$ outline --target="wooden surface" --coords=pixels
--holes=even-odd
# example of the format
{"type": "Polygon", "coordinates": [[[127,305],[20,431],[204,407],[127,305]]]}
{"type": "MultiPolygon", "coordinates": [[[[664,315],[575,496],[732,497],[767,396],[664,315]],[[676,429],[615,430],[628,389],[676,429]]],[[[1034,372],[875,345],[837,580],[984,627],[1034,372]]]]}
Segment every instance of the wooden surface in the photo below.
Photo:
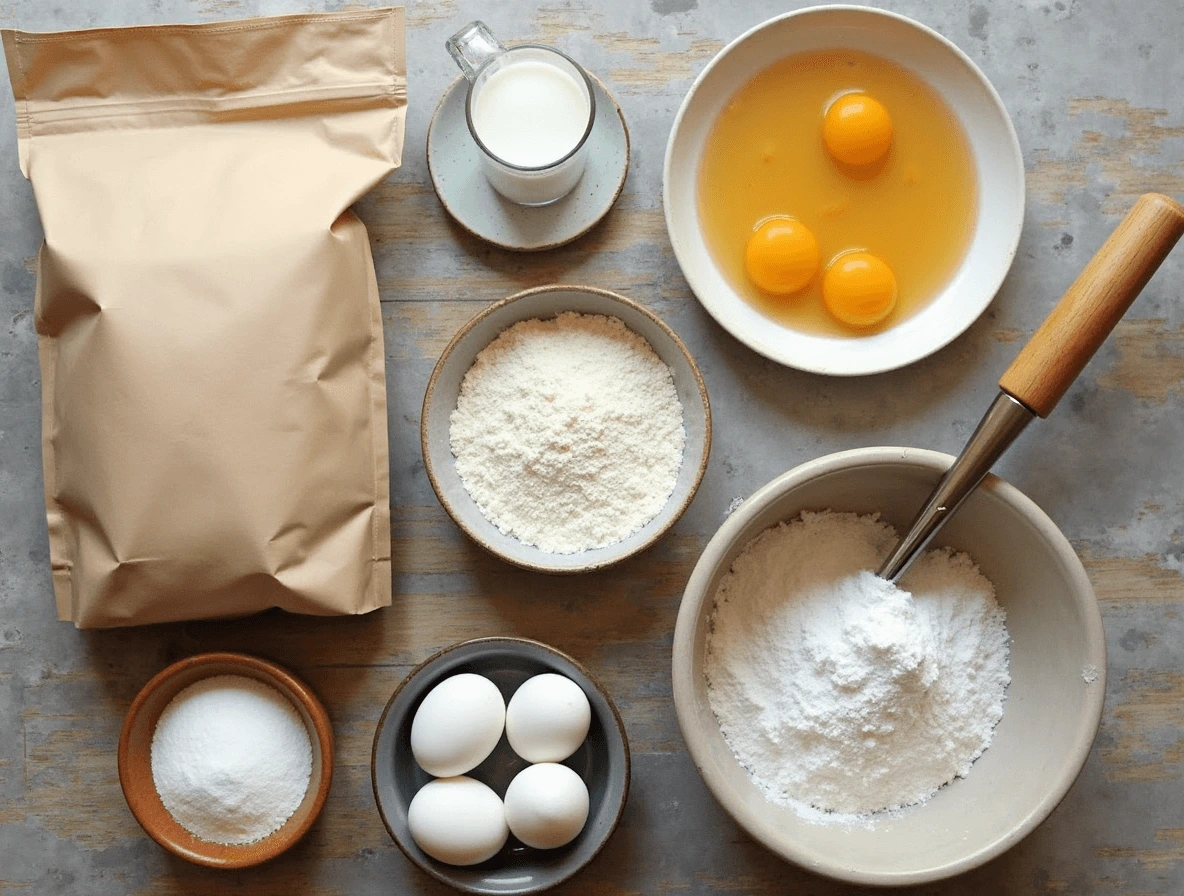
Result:
{"type": "MultiPolygon", "coordinates": [[[[754,24],[797,3],[672,0],[544,0],[543,6],[435,0],[408,7],[411,104],[404,166],[359,205],[372,237],[386,324],[396,575],[393,607],[362,618],[314,619],[280,615],[112,632],[79,632],[54,620],[40,479],[39,388],[31,308],[40,231],[32,191],[18,173],[13,113],[0,107],[0,818],[0,892],[20,894],[441,894],[447,891],[413,868],[390,842],[374,807],[367,764],[381,706],[411,667],[438,648],[475,635],[510,634],[538,638],[576,656],[610,688],[624,717],[635,758],[633,787],[622,825],[600,858],[560,892],[567,894],[847,894],[857,892],[783,863],[744,836],[713,802],[685,754],[670,698],[670,640],[680,594],[698,554],[733,502],[798,462],[847,447],[897,443],[957,452],[994,394],[998,377],[1140,192],[1184,193],[1184,8],[1178,0],[1010,0],[1004,4],[900,0],[882,4],[938,28],[984,67],[1014,118],[1028,169],[1028,215],[1016,264],[993,305],[967,333],[936,356],[895,373],[843,381],[804,374],[767,362],[731,339],[701,310],[679,273],[665,234],[660,193],[664,141],[689,82],[723,44],[754,24]],[[715,446],[702,489],[686,516],[654,549],[612,571],[558,580],[513,569],[479,551],[447,520],[424,476],[418,442],[419,402],[437,354],[457,328],[484,304],[523,288],[552,282],[587,283],[622,292],[655,310],[685,339],[703,369],[715,411],[715,446]],[[322,819],[297,849],[260,869],[226,874],[171,858],[141,833],[120,795],[115,756],[122,717],[140,686],[173,659],[216,648],[255,652],[289,667],[316,688],[333,718],[337,742],[335,777],[322,819]],[[424,155],[428,117],[455,72],[442,47],[447,35],[479,15],[502,37],[557,43],[601,77],[619,100],[632,129],[632,167],[619,205],[599,228],[570,247],[523,257],[482,245],[447,219],[429,186],[424,155]]],[[[1109,679],[1101,732],[1082,776],[1050,820],[1008,854],[949,885],[916,889],[914,893],[1175,894],[1184,892],[1184,495],[1184,250],[1175,251],[1051,417],[1029,429],[998,469],[1046,510],[1078,550],[1098,592],[1108,633],[1109,679]]],[[[330,7],[307,0],[0,1],[0,24],[39,29],[224,18],[330,7]]]]}

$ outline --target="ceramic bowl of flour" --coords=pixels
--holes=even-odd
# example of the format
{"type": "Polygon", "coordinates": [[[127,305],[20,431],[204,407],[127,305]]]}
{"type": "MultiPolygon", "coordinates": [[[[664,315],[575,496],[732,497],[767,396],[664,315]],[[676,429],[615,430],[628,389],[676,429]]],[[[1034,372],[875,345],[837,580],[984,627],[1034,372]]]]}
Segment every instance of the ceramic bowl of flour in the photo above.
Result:
{"type": "Polygon", "coordinates": [[[118,748],[119,780],[129,808],[146,833],[166,850],[193,863],[228,870],[254,866],[280,855],[303,837],[315,822],[327,797],[332,778],[333,756],[333,737],[330,719],[319,699],[309,687],[285,669],[267,660],[245,654],[223,652],[194,655],[168,666],[147,683],[134,700],[125,719],[118,748]],[[193,685],[224,676],[242,677],[274,689],[280,699],[286,699],[303,724],[311,751],[311,772],[306,790],[292,813],[278,829],[256,841],[238,845],[214,842],[194,836],[173,817],[165,806],[153,777],[153,738],[160,719],[174,698],[193,685]]]}
{"type": "Polygon", "coordinates": [[[702,377],[683,341],[661,319],[636,302],[605,290],[580,286],[547,286],[525,291],[488,306],[462,327],[442,353],[427,386],[421,420],[421,440],[425,469],[442,506],[461,529],[480,546],[506,561],[526,569],[559,574],[586,572],[612,565],[651,546],[674,524],[691,503],[705,470],[711,443],[710,403],[702,377]],[[567,386],[542,392],[525,376],[517,389],[511,388],[523,366],[533,371],[540,366],[539,356],[531,354],[531,340],[554,338],[562,326],[564,338],[604,338],[590,355],[587,342],[563,343],[557,356],[584,366],[553,381],[567,386]],[[500,369],[484,367],[479,403],[468,375],[488,349],[500,352],[500,369]],[[525,328],[534,328],[511,349],[502,350],[505,335],[525,328]],[[681,448],[657,434],[676,431],[681,411],[681,448]],[[462,422],[455,422],[462,389],[467,390],[462,422]],[[648,501],[648,509],[630,522],[620,522],[648,501]],[[658,420],[667,420],[672,426],[655,428],[658,420]],[[605,524],[619,527],[605,535],[605,524]]]}
{"type": "Polygon", "coordinates": [[[876,514],[902,532],[953,459],[938,452],[906,448],[866,448],[830,455],[795,468],[755,492],[727,520],[707,545],[690,578],[678,614],[673,647],[673,693],[680,726],[693,760],[714,796],[742,828],[775,853],[818,874],[863,885],[916,885],[944,879],[972,869],[1003,853],[1037,827],[1066,795],[1086,760],[1098,729],[1105,690],[1105,644],[1100,615],[1090,583],[1077,555],[1053,522],[1026,496],[999,478],[990,475],[939,534],[935,545],[968,553],[993,586],[1010,634],[1010,680],[992,740],[964,777],[956,777],[925,802],[891,813],[875,813],[855,824],[837,824],[768,799],[734,755],[712,705],[705,668],[718,587],[742,552],[759,534],[808,510],[876,514]]]}

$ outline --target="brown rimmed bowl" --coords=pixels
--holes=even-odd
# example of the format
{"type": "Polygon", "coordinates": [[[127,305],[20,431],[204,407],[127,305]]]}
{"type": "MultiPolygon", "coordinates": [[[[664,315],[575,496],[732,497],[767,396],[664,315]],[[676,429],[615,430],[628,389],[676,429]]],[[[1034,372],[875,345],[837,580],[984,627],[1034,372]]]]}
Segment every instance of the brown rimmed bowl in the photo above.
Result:
{"type": "Polygon", "coordinates": [[[130,810],[145,832],[167,851],[196,864],[223,869],[240,869],[266,862],[290,848],[309,830],[322,809],[331,784],[333,760],[333,738],[330,718],[318,698],[304,683],[278,665],[256,657],[236,653],[222,652],[196,655],[170,665],[150,680],[135,698],[124,721],[118,749],[119,780],[130,810]],[[153,783],[151,768],[151,742],[159,717],[177,693],[200,680],[221,675],[240,675],[274,687],[290,701],[305,723],[312,747],[312,768],[309,787],[302,802],[284,825],[263,839],[246,845],[223,845],[199,839],[184,829],[165,808],[153,783]]]}
{"type": "Polygon", "coordinates": [[[657,316],[636,302],[606,290],[584,286],[551,285],[523,291],[488,306],[462,327],[444,350],[428,382],[421,418],[421,441],[425,470],[442,506],[460,528],[480,546],[509,563],[536,571],[559,574],[588,572],[615,564],[650,547],[673,525],[691,503],[706,468],[711,446],[711,413],[707,389],[692,355],[677,334],[657,316]],[[552,318],[566,311],[615,317],[646,341],[672,372],[675,388],[682,406],[686,440],[681,468],[673,490],[662,510],[642,528],[620,541],[606,546],[571,554],[549,553],[502,532],[480,512],[457,472],[450,446],[450,417],[457,404],[461,383],[478,353],[507,328],[523,320],[552,318]]]}
{"type": "MultiPolygon", "coordinates": [[[[614,831],[624,811],[630,785],[630,754],[624,726],[608,693],[583,666],[565,654],[537,641],[508,637],[490,637],[463,642],[438,652],[414,669],[394,692],[377,725],[372,756],[372,780],[377,807],[391,837],[411,862],[437,880],[465,893],[522,896],[546,890],[572,877],[594,859],[614,831]],[[589,814],[584,828],[573,842],[556,850],[529,849],[511,836],[503,850],[484,863],[467,867],[451,866],[431,858],[416,845],[408,828],[407,811],[414,794],[433,778],[416,764],[410,748],[410,726],[421,701],[434,686],[452,675],[465,672],[483,675],[493,681],[507,702],[518,687],[533,675],[550,672],[566,676],[585,691],[592,713],[589,734],[577,752],[562,762],[581,776],[589,790],[589,814]]],[[[491,755],[468,774],[491,787],[502,798],[513,777],[530,763],[515,754],[503,734],[491,755]]]]}

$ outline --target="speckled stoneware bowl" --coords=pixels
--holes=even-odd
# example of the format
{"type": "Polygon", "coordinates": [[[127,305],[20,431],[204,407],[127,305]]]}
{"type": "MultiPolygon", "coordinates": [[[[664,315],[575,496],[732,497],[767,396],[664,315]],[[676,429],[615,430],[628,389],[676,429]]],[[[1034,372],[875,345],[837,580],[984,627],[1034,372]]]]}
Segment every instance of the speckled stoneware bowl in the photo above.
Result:
{"type": "Polygon", "coordinates": [[[664,208],[670,240],[685,277],[704,308],[736,338],[764,356],[791,367],[831,375],[871,374],[904,366],[937,351],[967,329],[989,305],[1009,269],[1017,249],[1023,222],[1025,193],[1024,166],[1017,135],[999,95],[969,57],[936,31],[896,13],[860,6],[818,6],[787,13],[756,26],[727,45],[697,77],[678,112],[667,145],[664,174],[664,208]],[[811,334],[792,329],[760,313],[730,285],[710,253],[699,224],[696,184],[704,145],[716,119],[738,89],[760,71],[795,53],[836,48],[859,50],[888,59],[916,74],[943,98],[964,129],[973,154],[978,186],[978,206],[974,233],[958,270],[937,296],[913,316],[882,331],[862,336],[841,337],[811,334]]]}
{"type": "Polygon", "coordinates": [[[189,657],[165,668],[147,683],[134,700],[125,719],[118,748],[119,780],[129,807],[146,833],[167,851],[196,864],[225,869],[237,869],[257,865],[284,853],[307,833],[321,811],[331,786],[333,759],[333,738],[330,720],[321,702],[308,686],[280,666],[257,657],[235,653],[207,653],[189,657]],[[274,687],[289,700],[304,721],[312,748],[312,773],[305,797],[287,822],[271,835],[247,845],[225,845],[208,842],[193,836],[176,822],[164,806],[153,782],[151,767],[151,742],[158,719],[171,700],[185,688],[204,679],[222,675],[241,675],[274,687]]]}
{"type": "MultiPolygon", "coordinates": [[[[411,861],[438,880],[466,893],[511,895],[541,892],[566,880],[588,864],[598,854],[619,822],[629,792],[630,760],[625,728],[609,695],[582,666],[563,653],[533,640],[496,637],[464,642],[437,653],[415,669],[396,690],[382,713],[375,736],[372,759],[372,780],[379,811],[392,838],[411,861]],[[583,745],[563,763],[577,772],[588,786],[590,803],[588,819],[582,832],[569,845],[551,850],[530,849],[512,837],[495,857],[479,865],[460,867],[443,864],[422,852],[411,837],[406,812],[415,793],[433,778],[418,766],[410,750],[410,729],[416,710],[429,691],[446,677],[463,672],[485,675],[496,684],[507,702],[521,683],[534,675],[551,671],[566,676],[580,686],[589,700],[592,713],[589,733],[583,745]]],[[[486,783],[501,797],[514,776],[529,764],[514,753],[503,734],[492,754],[468,775],[486,783]]]]}
{"type": "Polygon", "coordinates": [[[683,342],[661,319],[634,301],[608,291],[590,287],[555,285],[526,290],[488,306],[462,327],[443,352],[428,382],[421,418],[421,442],[426,473],[442,505],[459,527],[482,547],[516,566],[549,573],[581,573],[609,566],[650,547],[677,521],[694,497],[706,467],[711,445],[711,412],[706,387],[694,361],[683,342]],[[467,491],[456,470],[449,439],[451,413],[456,407],[462,381],[477,355],[505,329],[522,320],[552,318],[565,311],[617,317],[631,330],[647,340],[657,355],[672,370],[675,389],[682,405],[686,440],[681,468],[671,496],[656,517],[631,536],[608,546],[570,554],[549,553],[502,532],[484,516],[467,491]]]}
{"type": "Polygon", "coordinates": [[[993,742],[964,779],[955,779],[926,803],[877,820],[870,828],[823,825],[804,820],[791,810],[768,802],[732,754],[709,703],[703,669],[707,634],[717,585],[739,552],[764,529],[808,510],[878,512],[902,533],[954,458],[934,451],[879,447],[839,452],[799,466],[759,489],[727,519],[703,552],[686,587],[676,624],[673,652],[673,692],[679,722],[691,756],[712,793],[740,826],[775,853],[816,873],[859,884],[914,885],[944,879],[979,866],[1013,846],[1042,822],[1063,798],[1081,770],[1097,732],[1105,690],[1105,643],[1100,615],[1089,580],[1070,544],[1047,516],[1016,488],[990,475],[937,536],[936,544],[968,552],[995,587],[1011,636],[1010,685],[993,742]]]}

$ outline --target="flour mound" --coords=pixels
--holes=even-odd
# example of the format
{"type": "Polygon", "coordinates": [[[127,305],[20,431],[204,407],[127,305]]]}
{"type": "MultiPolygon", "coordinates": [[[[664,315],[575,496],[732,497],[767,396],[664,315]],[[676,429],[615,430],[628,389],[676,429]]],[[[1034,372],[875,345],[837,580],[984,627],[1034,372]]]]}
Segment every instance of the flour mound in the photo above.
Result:
{"type": "Polygon", "coordinates": [[[767,798],[814,820],[865,821],[871,813],[895,810],[928,800],[943,784],[970,772],[972,763],[989,745],[1002,712],[1009,675],[1009,635],[992,586],[966,554],[937,549],[920,557],[898,587],[872,573],[897,540],[895,531],[876,517],[829,512],[810,513],[762,532],[739,554],[717,590],[705,662],[709,699],[729,747],[767,798]]]}
{"type": "Polygon", "coordinates": [[[506,329],[478,355],[462,381],[458,403],[450,418],[450,444],[459,477],[484,516],[503,532],[551,553],[574,553],[617,543],[640,529],[661,511],[676,485],[686,439],[683,417],[671,370],[644,340],[616,318],[567,312],[552,319],[522,321],[506,329]]]}

